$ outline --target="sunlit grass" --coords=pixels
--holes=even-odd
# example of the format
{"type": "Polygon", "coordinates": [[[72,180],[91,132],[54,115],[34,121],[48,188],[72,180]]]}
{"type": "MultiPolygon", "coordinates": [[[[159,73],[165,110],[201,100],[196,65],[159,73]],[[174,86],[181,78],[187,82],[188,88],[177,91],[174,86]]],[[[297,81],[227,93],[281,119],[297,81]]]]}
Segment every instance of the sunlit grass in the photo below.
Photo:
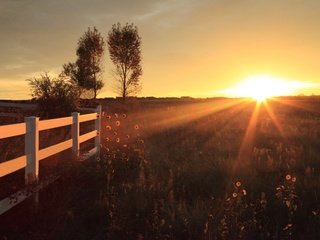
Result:
{"type": "MultiPolygon", "coordinates": [[[[320,151],[318,147],[320,130],[318,120],[320,116],[316,111],[309,111],[283,104],[272,99],[262,102],[247,100],[194,102],[184,104],[168,103],[155,107],[154,105],[126,108],[126,105],[111,103],[104,108],[101,156],[86,166],[67,176],[68,181],[63,182],[65,187],[72,185],[74,200],[72,204],[61,204],[54,210],[64,216],[55,234],[61,239],[67,239],[71,236],[86,239],[132,239],[170,239],[300,239],[318,239],[320,226],[320,211],[317,197],[320,191],[319,171],[320,151]],[[80,203],[76,196],[82,196],[80,203]],[[82,181],[77,180],[84,174],[82,181]]],[[[317,102],[312,102],[310,106],[315,109],[319,106],[317,102]]],[[[33,231],[41,231],[40,227],[33,231]]]]}

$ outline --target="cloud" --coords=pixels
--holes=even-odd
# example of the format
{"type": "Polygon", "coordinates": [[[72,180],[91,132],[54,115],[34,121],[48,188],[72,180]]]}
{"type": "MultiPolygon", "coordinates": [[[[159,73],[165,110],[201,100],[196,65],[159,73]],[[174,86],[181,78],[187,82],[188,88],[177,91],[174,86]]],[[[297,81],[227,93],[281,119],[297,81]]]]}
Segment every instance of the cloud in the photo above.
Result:
{"type": "Polygon", "coordinates": [[[19,69],[24,67],[24,65],[20,64],[7,64],[9,65],[5,65],[4,68],[6,70],[14,70],[19,69]]]}

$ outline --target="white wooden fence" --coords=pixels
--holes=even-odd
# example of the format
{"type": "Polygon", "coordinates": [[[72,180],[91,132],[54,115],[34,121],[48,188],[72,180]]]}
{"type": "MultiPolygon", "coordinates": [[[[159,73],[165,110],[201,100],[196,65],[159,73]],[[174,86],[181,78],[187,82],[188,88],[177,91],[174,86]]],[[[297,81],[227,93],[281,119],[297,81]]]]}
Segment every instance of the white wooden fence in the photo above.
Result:
{"type": "MultiPolygon", "coordinates": [[[[25,135],[25,154],[17,158],[4,162],[0,163],[0,178],[23,168],[25,168],[25,182],[27,185],[38,181],[39,169],[39,162],[49,157],[65,150],[71,148],[74,154],[79,157],[80,151],[80,144],[95,137],[95,147],[88,152],[84,157],[89,157],[100,152],[100,142],[101,120],[101,107],[100,105],[94,110],[96,112],[82,115],[76,112],[69,117],[45,120],[41,120],[37,117],[26,117],[24,123],[0,126],[0,139],[12,137],[21,135],[25,135]],[[39,133],[40,131],[71,125],[71,129],[72,135],[71,139],[56,144],[43,149],[39,149],[39,133]],[[80,135],[80,123],[90,121],[95,119],[95,130],[82,135],[80,135]]],[[[12,207],[9,203],[9,198],[0,201],[0,214],[8,210],[12,207]]]]}

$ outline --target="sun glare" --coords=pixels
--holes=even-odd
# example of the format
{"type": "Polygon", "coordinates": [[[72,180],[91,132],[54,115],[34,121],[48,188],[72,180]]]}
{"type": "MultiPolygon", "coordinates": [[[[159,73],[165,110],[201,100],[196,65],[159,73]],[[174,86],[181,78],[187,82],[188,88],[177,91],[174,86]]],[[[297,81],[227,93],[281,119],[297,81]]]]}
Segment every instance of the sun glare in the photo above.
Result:
{"type": "Polygon", "coordinates": [[[280,79],[272,76],[266,75],[258,75],[249,77],[242,82],[234,88],[229,89],[225,91],[227,94],[238,97],[249,97],[254,99],[259,102],[261,102],[268,98],[276,96],[282,96],[296,94],[296,90],[306,87],[309,84],[296,81],[289,81],[280,79]]]}

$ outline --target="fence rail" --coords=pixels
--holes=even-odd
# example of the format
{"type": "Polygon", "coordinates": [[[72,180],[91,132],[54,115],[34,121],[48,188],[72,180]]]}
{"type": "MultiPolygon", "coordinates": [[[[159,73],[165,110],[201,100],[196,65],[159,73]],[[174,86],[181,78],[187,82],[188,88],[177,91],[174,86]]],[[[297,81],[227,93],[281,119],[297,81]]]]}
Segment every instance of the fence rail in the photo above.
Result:
{"type": "Polygon", "coordinates": [[[0,126],[0,139],[16,136],[17,136],[21,135],[26,134],[26,123],[17,123],[19,124],[4,125],[0,126]]]}
{"type": "MultiPolygon", "coordinates": [[[[25,135],[25,153],[23,156],[0,163],[0,178],[23,168],[25,168],[25,184],[27,185],[38,181],[39,169],[39,161],[43,160],[62,151],[72,148],[73,153],[79,158],[80,152],[80,143],[84,142],[91,139],[95,139],[95,147],[89,151],[86,156],[91,156],[100,152],[100,140],[101,118],[101,107],[100,105],[95,109],[90,109],[95,111],[95,113],[81,115],[76,112],[69,117],[45,120],[41,120],[37,117],[26,117],[24,123],[0,126],[0,139],[23,135],[25,135]],[[39,149],[39,132],[42,131],[65,126],[71,126],[72,138],[43,149],[39,149]],[[95,129],[93,131],[80,135],[80,123],[90,121],[94,121],[95,129]]],[[[0,215],[14,206],[8,206],[6,203],[7,199],[0,200],[0,215]]]]}

